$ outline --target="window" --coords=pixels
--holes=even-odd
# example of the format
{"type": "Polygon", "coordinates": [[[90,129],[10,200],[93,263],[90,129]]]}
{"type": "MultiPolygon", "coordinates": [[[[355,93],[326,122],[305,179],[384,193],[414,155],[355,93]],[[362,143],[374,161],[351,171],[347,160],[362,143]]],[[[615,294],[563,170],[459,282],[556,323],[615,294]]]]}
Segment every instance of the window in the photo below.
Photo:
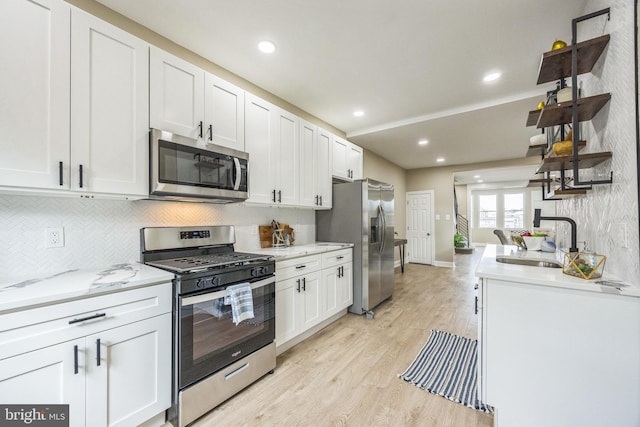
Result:
{"type": "Polygon", "coordinates": [[[493,195],[480,195],[478,199],[479,201],[479,228],[496,228],[497,220],[497,210],[496,206],[497,202],[497,198],[495,194],[493,195]]]}
{"type": "Polygon", "coordinates": [[[504,228],[524,228],[524,193],[516,193],[514,194],[504,194],[504,228]]]}

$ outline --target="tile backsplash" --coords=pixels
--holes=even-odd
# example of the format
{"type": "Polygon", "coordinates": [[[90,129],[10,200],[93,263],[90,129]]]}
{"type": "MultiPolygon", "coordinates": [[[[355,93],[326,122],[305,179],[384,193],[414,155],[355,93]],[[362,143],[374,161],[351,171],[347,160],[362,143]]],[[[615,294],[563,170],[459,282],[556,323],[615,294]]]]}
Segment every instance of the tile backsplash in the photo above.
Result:
{"type": "MultiPolygon", "coordinates": [[[[582,139],[587,140],[587,148],[584,152],[613,151],[613,159],[590,170],[581,171],[580,180],[607,179],[613,170],[613,184],[597,185],[583,197],[560,201],[557,205],[559,215],[573,218],[578,224],[578,241],[586,242],[588,248],[607,256],[605,271],[631,282],[640,281],[638,207],[636,147],[635,125],[636,121],[635,101],[636,97],[634,61],[635,56],[634,37],[634,2],[627,0],[590,0],[584,13],[611,7],[610,20],[605,16],[582,22],[578,26],[578,42],[607,33],[611,35],[610,42],[591,73],[579,77],[583,96],[590,96],[609,92],[612,96],[611,101],[590,121],[581,124],[582,139]]],[[[558,223],[558,228],[564,240],[568,244],[569,227],[558,223]]],[[[584,248],[582,242],[577,247],[584,248]]]]}
{"type": "Polygon", "coordinates": [[[257,225],[270,224],[272,219],[292,225],[296,234],[296,244],[314,243],[315,239],[315,212],[309,209],[279,208],[248,206],[241,204],[218,205],[201,203],[185,203],[142,200],[130,201],[0,195],[0,267],[4,278],[24,275],[35,276],[71,269],[105,266],[122,262],[140,260],[140,228],[152,226],[225,225],[234,225],[236,230],[236,250],[250,251],[260,248],[257,225]],[[45,229],[49,227],[64,227],[64,246],[60,248],[45,248],[45,229]]]}

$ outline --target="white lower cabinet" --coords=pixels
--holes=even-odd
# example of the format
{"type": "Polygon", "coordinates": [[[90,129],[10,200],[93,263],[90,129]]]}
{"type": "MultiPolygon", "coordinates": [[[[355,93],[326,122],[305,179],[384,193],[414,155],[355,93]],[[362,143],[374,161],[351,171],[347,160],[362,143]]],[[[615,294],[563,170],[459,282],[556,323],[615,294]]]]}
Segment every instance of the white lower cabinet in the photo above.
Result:
{"type": "Polygon", "coordinates": [[[331,322],[331,317],[337,315],[353,303],[352,248],[328,252],[321,255],[313,255],[276,262],[276,345],[281,351],[298,342],[314,332],[313,327],[320,328],[331,322]]]}
{"type": "Polygon", "coordinates": [[[0,351],[0,400],[5,404],[69,404],[69,426],[131,426],[138,425],[163,412],[171,403],[171,283],[125,292],[1,315],[0,341],[5,342],[0,351]],[[43,336],[41,342],[49,345],[38,348],[37,336],[43,336]],[[19,354],[11,355],[11,347],[19,354]]]}
{"type": "Polygon", "coordinates": [[[276,262],[276,346],[281,345],[318,323],[321,319],[320,277],[321,256],[317,255],[276,262]]]}

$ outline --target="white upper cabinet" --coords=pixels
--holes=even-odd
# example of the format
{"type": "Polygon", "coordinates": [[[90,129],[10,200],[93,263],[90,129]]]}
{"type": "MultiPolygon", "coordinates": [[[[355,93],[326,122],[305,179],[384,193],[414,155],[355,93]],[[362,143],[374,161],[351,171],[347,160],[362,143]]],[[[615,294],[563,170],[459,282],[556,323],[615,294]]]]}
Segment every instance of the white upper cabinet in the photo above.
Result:
{"type": "Polygon", "coordinates": [[[300,138],[299,142],[300,152],[300,206],[315,207],[318,202],[318,197],[315,186],[315,171],[318,167],[314,164],[315,156],[315,152],[318,140],[318,127],[304,120],[300,120],[300,138]]]}
{"type": "Polygon", "coordinates": [[[204,71],[198,67],[151,45],[150,54],[150,127],[196,139],[204,139],[204,71]]]}
{"type": "Polygon", "coordinates": [[[331,153],[332,135],[323,129],[318,128],[318,135],[315,153],[314,169],[315,181],[315,193],[318,197],[315,206],[319,209],[330,209],[332,206],[332,194],[331,153]]]}
{"type": "Polygon", "coordinates": [[[243,90],[209,73],[205,73],[205,138],[207,142],[223,146],[241,151],[245,151],[244,121],[244,98],[245,94],[243,90]]]}
{"type": "Polygon", "coordinates": [[[344,180],[350,181],[358,179],[362,179],[363,163],[363,152],[362,148],[342,138],[335,136],[332,145],[332,160],[333,162],[332,169],[333,176],[344,180]]]}
{"type": "Polygon", "coordinates": [[[148,195],[149,69],[149,44],[118,28],[77,9],[73,9],[71,19],[71,189],[79,191],[141,195],[148,195]]]}
{"type": "Polygon", "coordinates": [[[3,59],[0,68],[0,140],[0,185],[15,187],[34,187],[52,189],[68,189],[69,151],[69,99],[70,95],[69,76],[70,46],[69,35],[70,7],[61,0],[2,0],[0,4],[0,50],[3,59]]]}
{"type": "Polygon", "coordinates": [[[296,206],[299,204],[300,191],[299,172],[300,165],[299,152],[298,117],[278,107],[247,92],[245,106],[245,134],[246,150],[249,154],[249,203],[296,206]]]}
{"type": "Polygon", "coordinates": [[[331,183],[330,152],[332,136],[331,134],[306,121],[301,119],[300,122],[300,205],[320,209],[329,209],[331,206],[331,183]]]}
{"type": "Polygon", "coordinates": [[[152,46],[150,50],[150,127],[197,139],[203,143],[211,143],[245,152],[244,91],[236,86],[192,64],[162,50],[152,46]]]}

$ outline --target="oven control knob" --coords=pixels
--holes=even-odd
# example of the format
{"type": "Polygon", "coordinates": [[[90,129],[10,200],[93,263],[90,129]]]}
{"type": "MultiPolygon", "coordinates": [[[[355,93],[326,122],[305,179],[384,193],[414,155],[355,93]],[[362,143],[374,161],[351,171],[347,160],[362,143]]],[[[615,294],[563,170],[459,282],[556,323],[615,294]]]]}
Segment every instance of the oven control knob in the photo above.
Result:
{"type": "Polygon", "coordinates": [[[197,280],[195,284],[196,288],[201,289],[202,289],[206,287],[206,279],[197,279],[197,280]]]}
{"type": "Polygon", "coordinates": [[[214,286],[218,286],[219,284],[219,278],[220,277],[216,276],[211,279],[211,285],[214,286]]]}
{"type": "Polygon", "coordinates": [[[253,269],[252,268],[251,275],[252,277],[256,277],[260,275],[263,275],[267,273],[267,268],[265,267],[257,267],[253,269]]]}

